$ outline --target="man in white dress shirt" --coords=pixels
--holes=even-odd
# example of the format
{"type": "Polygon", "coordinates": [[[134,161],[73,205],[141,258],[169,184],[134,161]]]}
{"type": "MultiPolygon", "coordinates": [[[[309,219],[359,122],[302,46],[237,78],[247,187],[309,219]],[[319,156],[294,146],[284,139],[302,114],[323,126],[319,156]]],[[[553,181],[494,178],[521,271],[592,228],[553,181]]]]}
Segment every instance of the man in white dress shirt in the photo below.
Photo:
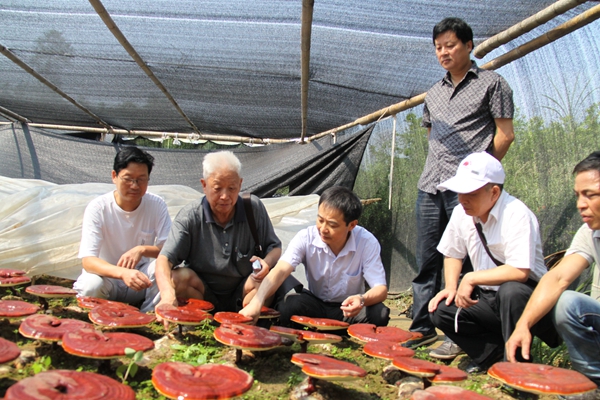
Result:
{"type": "MultiPolygon", "coordinates": [[[[445,256],[444,265],[445,287],[430,301],[429,310],[433,323],[465,351],[473,361],[466,369],[469,373],[482,372],[504,357],[504,344],[510,335],[537,283],[547,270],[544,264],[538,223],[534,214],[520,201],[503,190],[505,174],[500,162],[487,152],[469,154],[460,164],[455,176],[437,186],[439,190],[451,190],[458,193],[459,204],[455,208],[437,249],[445,256]],[[459,282],[462,260],[468,255],[471,259],[474,271],[467,273],[459,282]]],[[[557,345],[557,335],[549,318],[545,318],[533,329],[534,333],[551,346],[557,345]]]]}
{"type": "Polygon", "coordinates": [[[340,186],[327,189],[320,197],[316,225],[300,231],[292,240],[285,252],[276,265],[263,281],[255,297],[240,313],[256,319],[265,300],[276,291],[283,282],[294,270],[298,264],[304,263],[309,288],[300,293],[290,294],[275,307],[281,312],[280,325],[290,326],[290,317],[294,315],[341,320],[351,323],[369,323],[384,327],[389,321],[389,309],[383,303],[387,296],[387,287],[385,273],[380,256],[380,246],[376,238],[368,231],[357,224],[362,211],[362,205],[359,198],[350,190],[340,186]],[[365,292],[365,280],[370,289],[365,292]]]}
{"type": "Polygon", "coordinates": [[[167,206],[161,197],[147,192],[148,185],[154,159],[150,154],[135,147],[125,147],[115,157],[112,174],[115,190],[105,194],[91,201],[87,206],[84,214],[79,256],[82,260],[83,271],[74,284],[74,288],[80,296],[89,296],[129,303],[143,302],[141,310],[148,311],[152,309],[151,301],[158,291],[155,283],[154,264],[151,260],[157,257],[169,233],[171,222],[167,206]]]}

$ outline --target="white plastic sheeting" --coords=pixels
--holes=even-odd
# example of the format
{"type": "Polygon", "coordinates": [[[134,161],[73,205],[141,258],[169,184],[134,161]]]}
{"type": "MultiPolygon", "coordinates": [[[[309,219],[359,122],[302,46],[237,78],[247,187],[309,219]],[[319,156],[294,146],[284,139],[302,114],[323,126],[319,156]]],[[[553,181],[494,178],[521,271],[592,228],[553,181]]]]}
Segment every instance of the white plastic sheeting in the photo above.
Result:
{"type": "MultiPolygon", "coordinates": [[[[40,180],[13,179],[0,176],[0,268],[12,268],[26,271],[29,276],[46,274],[75,280],[81,271],[81,262],[77,257],[81,235],[81,225],[85,208],[91,199],[115,189],[113,184],[96,183],[59,185],[40,180]]],[[[276,231],[285,248],[296,232],[315,223],[319,195],[305,196],[270,198],[263,200],[276,231]]],[[[149,191],[162,197],[166,202],[172,219],[183,206],[203,195],[193,189],[178,185],[149,186],[149,191]]]]}

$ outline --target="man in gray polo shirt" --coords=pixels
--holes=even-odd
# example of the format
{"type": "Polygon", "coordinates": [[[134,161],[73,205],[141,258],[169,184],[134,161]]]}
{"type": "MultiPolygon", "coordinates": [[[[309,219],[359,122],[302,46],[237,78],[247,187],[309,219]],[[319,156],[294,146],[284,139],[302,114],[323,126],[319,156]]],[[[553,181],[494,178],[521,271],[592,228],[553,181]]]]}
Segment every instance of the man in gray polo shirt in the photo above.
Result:
{"type": "MultiPolygon", "coordinates": [[[[437,58],[441,66],[449,72],[428,91],[425,101],[422,124],[428,129],[429,148],[425,166],[418,184],[418,194],[416,206],[417,230],[417,245],[416,254],[418,273],[413,282],[413,322],[409,330],[422,333],[423,337],[409,342],[405,346],[415,348],[436,341],[437,335],[428,313],[428,303],[441,288],[443,257],[436,249],[454,208],[458,203],[457,194],[451,191],[437,191],[437,185],[453,176],[461,160],[471,153],[487,151],[499,160],[503,158],[514,138],[512,119],[514,110],[511,89],[505,80],[495,72],[480,69],[469,57],[473,47],[473,34],[471,28],[463,21],[457,18],[446,18],[434,27],[433,38],[437,58]]],[[[431,352],[431,356],[444,359],[451,359],[462,351],[450,342],[445,342],[441,347],[431,352]]]]}
{"type": "MultiPolygon", "coordinates": [[[[525,359],[530,359],[530,345],[532,341],[531,328],[541,319],[550,314],[556,329],[566,344],[573,368],[600,385],[600,307],[600,280],[598,270],[600,259],[600,151],[596,151],[577,164],[574,169],[575,178],[574,189],[577,200],[577,207],[584,222],[575,235],[570,246],[561,262],[545,275],[540,281],[528,302],[510,338],[506,344],[506,353],[509,361],[516,362],[519,351],[525,359]],[[591,296],[567,289],[586,269],[594,265],[591,296]]],[[[600,389],[587,394],[572,398],[582,399],[600,399],[600,389]]]]}
{"type": "Polygon", "coordinates": [[[250,301],[262,280],[276,263],[281,255],[281,242],[276,236],[265,207],[256,196],[250,197],[259,240],[265,256],[261,259],[255,254],[255,243],[247,219],[242,199],[239,195],[242,183],[240,162],[232,152],[223,151],[206,154],[203,163],[203,177],[201,181],[205,196],[181,209],[173,222],[170,233],[156,262],[156,277],[161,299],[159,304],[177,305],[177,298],[191,298],[208,300],[215,305],[215,311],[237,311],[250,301]],[[258,259],[262,267],[259,272],[253,273],[252,263],[258,259]]]}

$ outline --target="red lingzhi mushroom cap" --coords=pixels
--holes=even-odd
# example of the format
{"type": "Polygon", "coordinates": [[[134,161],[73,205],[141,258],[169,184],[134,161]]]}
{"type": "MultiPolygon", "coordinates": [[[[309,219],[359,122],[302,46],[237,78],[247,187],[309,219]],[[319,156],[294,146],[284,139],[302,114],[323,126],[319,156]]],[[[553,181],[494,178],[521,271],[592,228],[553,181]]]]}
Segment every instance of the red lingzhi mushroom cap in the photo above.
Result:
{"type": "Polygon", "coordinates": [[[268,307],[262,306],[264,307],[261,307],[259,318],[263,319],[264,317],[265,319],[272,318],[276,318],[280,316],[280,312],[274,309],[268,307]]]}
{"type": "Polygon", "coordinates": [[[30,315],[35,313],[40,310],[39,306],[24,301],[16,300],[0,300],[0,317],[6,317],[10,318],[19,317],[30,315]]]}
{"type": "Polygon", "coordinates": [[[125,356],[125,348],[130,348],[136,351],[147,351],[154,348],[154,342],[146,337],[134,333],[118,332],[114,332],[104,333],[92,329],[82,329],[64,334],[62,341],[62,346],[67,353],[83,357],[101,359],[120,357],[125,356]]]}
{"type": "Polygon", "coordinates": [[[179,308],[180,307],[189,307],[193,309],[200,309],[209,312],[213,310],[214,306],[212,303],[205,300],[195,299],[191,298],[189,299],[177,298],[179,308]]]}
{"type": "Polygon", "coordinates": [[[274,332],[282,336],[290,339],[296,342],[303,342],[303,334],[305,331],[297,329],[273,325],[270,327],[270,331],[274,332]]]}
{"type": "Polygon", "coordinates": [[[445,385],[434,385],[436,386],[431,386],[424,390],[418,390],[414,392],[410,399],[413,400],[488,400],[491,398],[479,394],[475,392],[455,386],[445,385]]]}
{"type": "Polygon", "coordinates": [[[302,367],[302,372],[311,377],[319,379],[332,381],[339,380],[351,380],[366,376],[367,372],[363,369],[355,365],[345,361],[338,360],[334,358],[318,354],[304,353],[296,353],[292,355],[291,362],[302,367]]]}
{"type": "Polygon", "coordinates": [[[7,278],[12,277],[23,276],[27,273],[25,271],[21,270],[5,268],[0,268],[0,278],[7,278]]]}
{"type": "Polygon", "coordinates": [[[19,356],[21,352],[18,346],[14,343],[10,341],[0,337],[0,365],[11,361],[15,359],[19,356]]]}
{"type": "Polygon", "coordinates": [[[238,349],[255,350],[255,351],[272,349],[281,345],[282,341],[279,335],[264,328],[250,325],[234,324],[222,323],[214,332],[214,336],[216,340],[224,344],[238,349]]]}
{"type": "Polygon", "coordinates": [[[415,353],[412,349],[404,347],[399,343],[386,341],[382,340],[368,342],[364,345],[363,350],[364,353],[373,357],[380,358],[388,360],[392,360],[396,357],[413,357],[415,353]]]}
{"type": "Polygon", "coordinates": [[[0,287],[10,287],[19,285],[23,284],[28,283],[32,280],[28,277],[26,276],[17,276],[13,277],[0,277],[0,287]]]}
{"type": "Polygon", "coordinates": [[[293,315],[290,318],[290,320],[302,325],[303,325],[320,330],[333,330],[346,329],[349,325],[349,323],[333,319],[323,318],[316,318],[303,316],[293,315]]]}
{"type": "Polygon", "coordinates": [[[362,342],[379,341],[379,340],[384,341],[400,343],[408,341],[414,337],[413,333],[397,327],[386,326],[384,327],[378,327],[372,324],[353,324],[348,329],[348,334],[352,337],[362,342]]]}
{"type": "Polygon", "coordinates": [[[253,383],[253,378],[246,372],[237,368],[220,364],[207,364],[194,367],[184,362],[167,362],[157,365],[152,371],[152,382],[156,390],[161,394],[171,399],[199,400],[204,399],[226,399],[241,395],[250,389],[253,383]]]}
{"type": "Polygon", "coordinates": [[[53,285],[33,285],[26,288],[26,292],[40,297],[49,298],[74,297],[78,293],[73,289],[61,286],[53,285]]]}
{"type": "Polygon", "coordinates": [[[245,316],[239,313],[235,312],[218,312],[214,314],[214,320],[222,324],[224,323],[231,324],[247,324],[252,322],[253,318],[245,316]]]}
{"type": "Polygon", "coordinates": [[[124,308],[120,306],[115,306],[111,304],[103,304],[91,309],[89,313],[89,317],[92,322],[99,325],[113,327],[120,327],[124,328],[129,327],[139,327],[148,325],[157,318],[153,315],[142,313],[135,309],[131,308],[124,308]]]}
{"type": "Polygon", "coordinates": [[[302,331],[302,340],[306,341],[313,344],[318,343],[324,344],[325,343],[335,343],[340,342],[343,340],[341,336],[337,335],[320,332],[306,331],[302,331]]]}
{"type": "Polygon", "coordinates": [[[402,371],[414,376],[423,377],[432,377],[440,371],[440,365],[424,360],[407,357],[397,357],[393,359],[393,365],[402,371]]]}
{"type": "Polygon", "coordinates": [[[85,309],[91,309],[97,306],[101,305],[108,304],[112,305],[116,307],[130,308],[135,310],[139,310],[139,309],[131,305],[125,303],[103,299],[90,296],[78,296],[77,299],[78,306],[85,309]]]}
{"type": "Polygon", "coordinates": [[[207,319],[212,320],[213,316],[206,311],[200,308],[194,309],[190,304],[179,307],[175,307],[168,304],[159,305],[155,310],[156,314],[167,321],[174,323],[185,325],[197,325],[202,321],[207,319]]]}
{"type": "Polygon", "coordinates": [[[32,377],[22,379],[10,387],[6,392],[4,400],[77,400],[83,399],[88,400],[135,400],[136,396],[132,388],[116,381],[106,376],[90,372],[81,372],[69,370],[53,370],[39,373],[32,377]]]}
{"type": "Polygon", "coordinates": [[[428,378],[431,382],[438,383],[454,382],[466,380],[468,378],[468,374],[464,371],[457,368],[444,365],[439,365],[440,369],[432,378],[428,378]]]}
{"type": "Polygon", "coordinates": [[[547,365],[530,363],[520,363],[498,362],[491,367],[488,371],[489,375],[503,382],[507,385],[523,391],[539,394],[571,395],[588,392],[597,388],[596,384],[584,375],[574,370],[570,370],[547,365]]]}
{"type": "Polygon", "coordinates": [[[38,339],[48,341],[60,341],[65,333],[85,328],[93,329],[93,325],[87,322],[75,319],[61,319],[51,315],[41,314],[37,314],[29,316],[22,321],[19,327],[19,332],[24,336],[31,339],[38,339]]]}

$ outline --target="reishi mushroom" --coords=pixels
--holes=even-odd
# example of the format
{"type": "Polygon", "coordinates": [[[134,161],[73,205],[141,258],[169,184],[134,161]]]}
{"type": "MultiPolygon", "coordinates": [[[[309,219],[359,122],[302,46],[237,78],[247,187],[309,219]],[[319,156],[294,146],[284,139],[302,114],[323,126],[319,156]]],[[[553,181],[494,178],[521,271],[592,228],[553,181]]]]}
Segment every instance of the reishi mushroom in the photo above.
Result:
{"type": "Polygon", "coordinates": [[[386,341],[400,343],[405,342],[415,337],[413,332],[406,331],[400,328],[391,326],[384,326],[378,327],[372,324],[364,324],[352,324],[348,329],[348,334],[352,337],[362,342],[379,341],[386,341]]]}
{"type": "Polygon", "coordinates": [[[424,360],[407,357],[397,357],[393,359],[393,365],[400,370],[408,374],[419,377],[424,378],[430,378],[436,375],[440,370],[440,365],[424,360]]]}
{"type": "Polygon", "coordinates": [[[440,369],[433,377],[428,378],[431,382],[436,383],[441,383],[456,382],[465,380],[468,378],[468,374],[464,371],[457,368],[444,365],[439,365],[440,369]]]}
{"type": "Polygon", "coordinates": [[[16,318],[30,315],[34,314],[40,310],[38,306],[24,301],[16,300],[0,300],[0,317],[16,318]]]}
{"type": "Polygon", "coordinates": [[[76,299],[79,307],[86,309],[91,309],[97,306],[106,304],[110,304],[116,307],[130,308],[135,310],[139,310],[139,309],[131,305],[125,303],[89,296],[78,296],[76,299]]]}
{"type": "Polygon", "coordinates": [[[87,358],[102,359],[107,359],[121,357],[125,355],[125,349],[130,348],[136,351],[141,351],[145,352],[154,348],[154,342],[146,337],[134,333],[118,332],[103,333],[89,328],[69,332],[63,335],[62,342],[63,349],[68,353],[74,355],[87,358]]]}
{"type": "Polygon", "coordinates": [[[65,333],[85,328],[93,329],[93,325],[87,322],[75,319],[61,319],[54,316],[43,314],[37,314],[29,316],[22,321],[19,327],[19,332],[25,337],[32,339],[36,339],[53,342],[60,341],[65,333]]]}
{"type": "Polygon", "coordinates": [[[15,359],[19,356],[21,352],[18,346],[14,343],[10,341],[0,337],[0,364],[4,364],[11,361],[15,359]]]}
{"type": "Polygon", "coordinates": [[[167,321],[178,325],[179,333],[181,335],[183,334],[182,325],[197,325],[204,320],[212,320],[213,316],[206,311],[207,306],[196,302],[188,302],[180,306],[176,307],[172,305],[166,304],[161,305],[155,309],[156,314],[163,319],[167,321]]]}
{"type": "Polygon", "coordinates": [[[281,336],[264,328],[251,325],[235,324],[222,323],[213,333],[215,339],[221,343],[236,349],[236,363],[241,362],[242,350],[259,351],[265,351],[280,346],[282,342],[281,336]]]}
{"type": "Polygon", "coordinates": [[[589,379],[584,375],[574,370],[569,370],[547,365],[531,363],[521,363],[499,362],[492,365],[487,372],[491,376],[510,386],[519,390],[537,394],[570,395],[580,394],[593,390],[597,388],[596,384],[589,379]]]}
{"type": "Polygon", "coordinates": [[[38,297],[43,310],[45,310],[48,308],[48,304],[45,298],[60,298],[75,297],[77,293],[74,289],[69,288],[61,286],[53,285],[32,285],[25,288],[26,292],[38,297]]]}
{"type": "Polygon", "coordinates": [[[218,312],[214,314],[214,320],[222,324],[224,323],[229,324],[248,324],[253,322],[253,318],[245,316],[239,313],[235,312],[218,312]]]}
{"type": "Polygon", "coordinates": [[[313,378],[330,381],[338,381],[353,380],[368,375],[365,370],[351,363],[323,355],[307,353],[296,353],[292,355],[291,362],[301,367],[303,373],[313,378]]]}
{"type": "Polygon", "coordinates": [[[374,357],[388,360],[392,360],[396,357],[413,357],[415,353],[412,349],[404,347],[399,343],[381,340],[376,341],[372,341],[365,344],[363,348],[363,352],[368,355],[374,357]]]}
{"type": "Polygon", "coordinates": [[[434,385],[436,386],[431,386],[424,390],[418,390],[413,393],[410,399],[413,400],[488,400],[491,398],[479,394],[472,391],[455,386],[445,385],[434,385]]]}
{"type": "Polygon", "coordinates": [[[134,308],[126,308],[112,304],[102,304],[91,309],[89,313],[89,319],[95,324],[108,327],[133,328],[146,326],[157,318],[153,315],[142,313],[134,308]]]}
{"type": "Polygon", "coordinates": [[[323,318],[316,318],[303,316],[293,315],[290,318],[290,320],[299,324],[318,330],[336,330],[345,329],[349,327],[349,323],[333,319],[323,318]]]}
{"type": "Polygon", "coordinates": [[[54,400],[77,400],[81,399],[92,400],[117,399],[122,400],[135,400],[136,396],[132,388],[106,376],[91,372],[81,372],[69,370],[52,370],[39,373],[33,376],[21,380],[7,389],[4,400],[37,400],[41,399],[54,400]]]}
{"type": "Polygon", "coordinates": [[[343,339],[341,336],[337,335],[320,332],[309,331],[277,326],[271,326],[269,330],[293,341],[301,344],[301,353],[306,353],[308,344],[320,344],[341,342],[343,339]]]}
{"type": "Polygon", "coordinates": [[[22,285],[31,282],[31,278],[25,275],[25,271],[20,270],[3,268],[4,269],[0,269],[0,287],[7,287],[16,295],[16,291],[13,290],[14,286],[22,285]]]}
{"type": "Polygon", "coordinates": [[[280,312],[274,309],[264,306],[262,306],[260,312],[259,319],[272,319],[280,317],[280,312]]]}
{"type": "Polygon", "coordinates": [[[250,389],[253,384],[253,377],[246,372],[237,368],[220,364],[208,364],[196,366],[181,362],[164,362],[154,368],[152,374],[152,382],[156,390],[167,398],[174,399],[199,400],[204,399],[226,399],[241,395],[250,389]]]}

